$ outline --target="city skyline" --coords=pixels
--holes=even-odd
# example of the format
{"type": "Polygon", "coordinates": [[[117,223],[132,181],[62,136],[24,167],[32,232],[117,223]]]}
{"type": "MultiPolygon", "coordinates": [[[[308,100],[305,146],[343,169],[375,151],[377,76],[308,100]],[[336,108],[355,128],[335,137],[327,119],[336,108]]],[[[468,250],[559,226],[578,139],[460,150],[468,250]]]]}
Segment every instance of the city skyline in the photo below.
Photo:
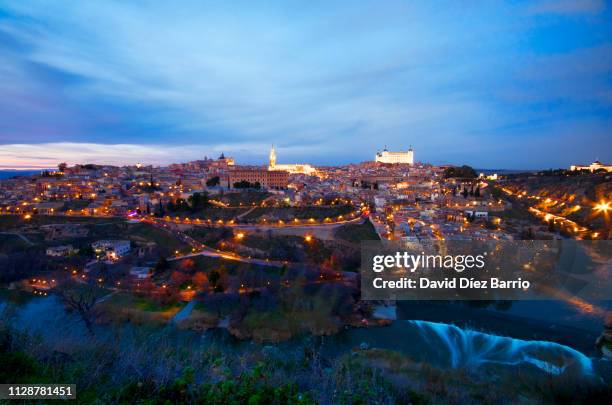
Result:
{"type": "Polygon", "coordinates": [[[243,164],[265,164],[270,144],[278,145],[281,163],[294,161],[322,165],[354,163],[374,159],[374,153],[386,144],[394,151],[414,146],[417,161],[439,164],[463,164],[492,169],[538,169],[612,160],[610,136],[612,125],[612,35],[610,5],[604,1],[570,0],[558,2],[500,2],[457,6],[451,3],[405,4],[401,2],[353,4],[345,2],[301,4],[232,5],[186,4],[179,9],[158,4],[84,3],[0,3],[0,87],[5,95],[0,104],[0,168],[50,167],[59,162],[120,164],[149,163],[160,165],[228,154],[243,164]]]}

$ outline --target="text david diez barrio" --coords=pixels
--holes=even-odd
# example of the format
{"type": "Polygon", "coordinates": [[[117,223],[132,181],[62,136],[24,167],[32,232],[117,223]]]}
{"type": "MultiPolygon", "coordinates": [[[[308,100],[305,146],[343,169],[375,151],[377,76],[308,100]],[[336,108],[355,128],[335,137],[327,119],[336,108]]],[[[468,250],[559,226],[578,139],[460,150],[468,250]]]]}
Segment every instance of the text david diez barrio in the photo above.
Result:
{"type": "MultiPolygon", "coordinates": [[[[395,255],[375,255],[373,259],[372,270],[378,273],[391,269],[408,271],[413,273],[420,269],[441,270],[453,270],[458,273],[462,273],[467,269],[483,269],[485,265],[485,258],[488,252],[478,255],[435,255],[422,253],[416,255],[405,252],[395,252],[395,255]]],[[[529,281],[520,278],[513,280],[503,280],[497,277],[492,277],[488,280],[478,279],[474,277],[446,277],[441,280],[432,279],[422,276],[417,279],[402,276],[399,280],[386,280],[381,277],[374,278],[373,283],[374,288],[431,288],[435,289],[442,288],[450,289],[477,288],[483,289],[490,288],[518,288],[527,289],[530,285],[529,281]]]]}
{"type": "Polygon", "coordinates": [[[610,280],[601,279],[602,274],[607,274],[604,267],[609,266],[610,244],[579,243],[564,241],[430,241],[408,242],[378,241],[362,243],[362,260],[361,279],[362,299],[371,300],[406,299],[429,300],[494,300],[557,299],[561,296],[590,297],[610,297],[610,280]]]}

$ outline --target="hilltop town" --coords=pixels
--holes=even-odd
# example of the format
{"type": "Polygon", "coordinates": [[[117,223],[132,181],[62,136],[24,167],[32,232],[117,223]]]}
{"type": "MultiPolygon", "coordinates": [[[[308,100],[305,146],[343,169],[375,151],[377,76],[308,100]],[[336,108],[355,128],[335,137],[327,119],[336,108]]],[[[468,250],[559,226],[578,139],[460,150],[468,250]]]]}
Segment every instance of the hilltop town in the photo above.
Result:
{"type": "MultiPolygon", "coordinates": [[[[339,166],[277,163],[277,151],[273,148],[267,165],[245,167],[226,155],[162,167],[142,165],[116,166],[85,164],[70,166],[62,164],[55,170],[0,181],[0,293],[10,302],[58,303],[75,323],[67,323],[62,333],[78,333],[98,339],[106,333],[136,326],[161,333],[202,334],[221,332],[233,339],[262,345],[262,358],[270,358],[275,343],[303,341],[304,348],[296,349],[310,364],[318,361],[319,349],[311,349],[309,337],[340,336],[350,330],[379,331],[381,326],[397,327],[414,306],[396,300],[362,301],[360,267],[363,241],[389,240],[397,242],[492,241],[583,239],[610,239],[610,175],[607,170],[577,169],[510,174],[482,174],[467,166],[438,166],[414,161],[414,151],[377,153],[372,161],[339,166]]],[[[566,328],[551,329],[533,324],[529,327],[545,338],[590,350],[608,350],[611,341],[605,331],[596,339],[566,328]]],[[[463,318],[467,307],[412,304],[419,309],[407,315],[436,321],[442,313],[454,320],[463,318]]],[[[369,348],[363,341],[348,359],[360,360],[366,368],[385,363],[394,352],[369,348]]],[[[566,299],[563,304],[581,313],[601,315],[602,309],[583,300],[566,299]]],[[[224,349],[222,358],[212,353],[214,345],[207,348],[217,364],[234,364],[232,350],[224,349]]],[[[490,300],[476,306],[506,307],[503,301],[490,300]]],[[[149,356],[138,361],[141,369],[149,369],[149,356]]],[[[486,315],[491,323],[498,325],[497,315],[486,315]]],[[[449,382],[449,386],[462,390],[465,384],[449,382]]],[[[255,350],[249,366],[261,355],[255,350]]],[[[498,328],[505,330],[510,325],[504,321],[498,328]]],[[[424,380],[419,371],[414,381],[424,380]]]]}
{"type": "Polygon", "coordinates": [[[143,322],[177,322],[187,328],[209,328],[224,325],[237,337],[277,341],[305,331],[320,334],[333,333],[344,325],[363,326],[383,324],[394,317],[359,299],[360,242],[364,240],[422,241],[437,240],[609,239],[610,181],[608,171],[575,170],[500,176],[480,174],[470,167],[438,166],[415,162],[413,152],[378,152],[373,161],[341,166],[315,167],[303,164],[277,164],[276,150],[272,147],[269,165],[241,166],[228,156],[157,167],[150,166],[60,165],[56,170],[4,180],[0,183],[1,283],[40,295],[87,286],[96,289],[91,306],[107,308],[104,314],[82,313],[87,322],[105,322],[120,319],[138,319],[143,322]],[[296,298],[300,303],[302,322],[286,323],[272,322],[265,316],[286,320],[295,317],[296,298]],[[260,311],[252,309],[263,294],[280,301],[260,311]]]}

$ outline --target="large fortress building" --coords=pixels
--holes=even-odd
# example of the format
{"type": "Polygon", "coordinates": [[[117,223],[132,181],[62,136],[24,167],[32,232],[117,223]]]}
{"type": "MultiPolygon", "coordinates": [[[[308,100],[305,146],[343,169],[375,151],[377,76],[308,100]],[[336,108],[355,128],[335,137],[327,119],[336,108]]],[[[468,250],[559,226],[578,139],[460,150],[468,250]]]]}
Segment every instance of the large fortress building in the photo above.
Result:
{"type": "Polygon", "coordinates": [[[386,145],[383,151],[376,152],[375,161],[379,163],[394,164],[407,164],[414,165],[414,153],[412,147],[407,151],[403,152],[402,151],[394,152],[388,151],[386,145]]]}
{"type": "Polygon", "coordinates": [[[273,144],[269,156],[269,162],[268,171],[284,171],[288,172],[292,174],[303,174],[312,176],[317,174],[317,170],[312,166],[308,164],[276,164],[276,152],[273,144]]]}
{"type": "Polygon", "coordinates": [[[588,170],[592,172],[605,170],[607,172],[612,172],[612,165],[606,164],[601,163],[599,160],[595,160],[594,162],[589,165],[571,165],[570,168],[571,171],[582,170],[588,170]]]}

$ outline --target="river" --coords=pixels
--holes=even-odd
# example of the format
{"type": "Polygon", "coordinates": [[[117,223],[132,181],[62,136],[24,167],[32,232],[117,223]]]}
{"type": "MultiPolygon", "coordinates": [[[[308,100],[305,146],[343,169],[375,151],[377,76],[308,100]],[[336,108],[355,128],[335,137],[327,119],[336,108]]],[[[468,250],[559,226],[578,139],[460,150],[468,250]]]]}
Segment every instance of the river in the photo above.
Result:
{"type": "MultiPolygon", "coordinates": [[[[319,346],[323,355],[331,358],[356,349],[378,348],[395,350],[405,354],[415,361],[425,361],[440,367],[456,367],[477,368],[487,365],[508,366],[526,365],[551,374],[558,374],[571,367],[583,374],[596,376],[604,370],[609,381],[610,364],[603,366],[594,345],[595,339],[602,331],[602,320],[588,314],[581,313],[564,303],[540,301],[536,302],[516,302],[507,309],[478,308],[461,303],[429,302],[401,302],[397,308],[398,319],[386,327],[362,328],[347,328],[336,335],[325,337],[301,337],[276,345],[279,351],[294,348],[306,339],[315,340],[319,346]]],[[[57,297],[51,295],[43,297],[0,290],[0,314],[10,300],[16,309],[14,321],[19,327],[38,334],[43,337],[59,333],[66,342],[80,339],[87,335],[85,329],[74,315],[65,312],[57,297]]],[[[246,350],[267,345],[251,342],[239,341],[231,336],[224,330],[217,329],[204,332],[182,331],[177,333],[192,337],[201,334],[201,339],[191,340],[203,345],[214,343],[228,350],[246,350]]],[[[610,302],[598,303],[609,310],[610,302]]]]}

